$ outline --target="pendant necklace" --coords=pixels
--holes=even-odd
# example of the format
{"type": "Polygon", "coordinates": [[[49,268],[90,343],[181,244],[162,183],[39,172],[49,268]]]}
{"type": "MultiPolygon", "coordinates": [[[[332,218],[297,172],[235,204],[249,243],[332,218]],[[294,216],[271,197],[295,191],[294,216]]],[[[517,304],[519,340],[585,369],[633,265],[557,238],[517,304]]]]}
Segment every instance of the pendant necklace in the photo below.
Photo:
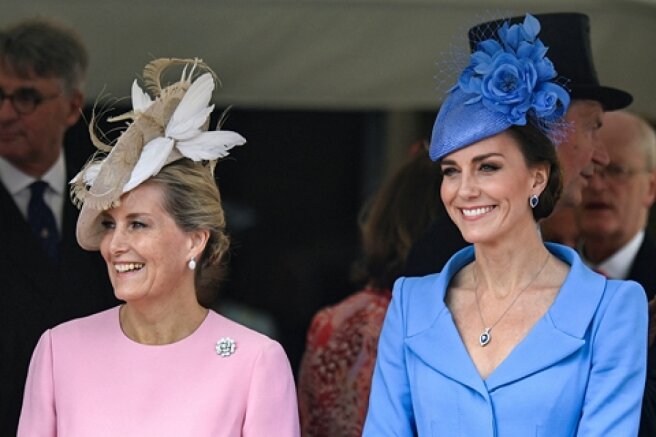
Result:
{"type": "Polygon", "coordinates": [[[538,271],[525,287],[522,288],[516,295],[508,306],[492,325],[488,327],[483,319],[482,312],[480,306],[478,294],[478,280],[476,270],[474,270],[475,288],[476,303],[480,319],[484,328],[483,332],[479,335],[479,343],[481,347],[484,347],[490,343],[491,339],[491,331],[502,319],[514,304],[522,293],[529,288],[530,285],[534,282],[544,269],[549,259],[550,253],[547,253],[545,260],[538,271]]]}

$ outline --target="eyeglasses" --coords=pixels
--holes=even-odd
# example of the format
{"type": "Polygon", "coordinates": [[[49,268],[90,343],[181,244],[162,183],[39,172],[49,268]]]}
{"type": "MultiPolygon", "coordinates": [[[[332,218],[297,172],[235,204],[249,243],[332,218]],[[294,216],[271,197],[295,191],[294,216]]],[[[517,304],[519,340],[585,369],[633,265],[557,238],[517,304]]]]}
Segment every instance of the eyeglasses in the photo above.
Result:
{"type": "Polygon", "coordinates": [[[11,94],[7,94],[4,90],[0,89],[0,107],[5,99],[9,100],[17,113],[21,115],[28,115],[35,111],[39,105],[46,101],[59,97],[61,93],[49,96],[44,96],[34,88],[19,88],[11,94]]]}
{"type": "Polygon", "coordinates": [[[604,167],[600,166],[595,166],[595,174],[603,180],[608,180],[616,182],[625,182],[634,175],[649,171],[646,169],[636,169],[613,163],[611,163],[604,167]]]}

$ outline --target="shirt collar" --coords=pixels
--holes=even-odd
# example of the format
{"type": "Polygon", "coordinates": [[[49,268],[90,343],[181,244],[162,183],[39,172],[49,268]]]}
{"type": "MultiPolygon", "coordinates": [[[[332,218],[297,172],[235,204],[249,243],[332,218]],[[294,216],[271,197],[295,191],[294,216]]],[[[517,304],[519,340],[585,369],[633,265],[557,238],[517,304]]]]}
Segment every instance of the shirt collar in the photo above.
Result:
{"type": "MultiPolygon", "coordinates": [[[[633,262],[642,244],[645,235],[645,231],[641,230],[628,242],[621,248],[608,258],[602,262],[596,265],[585,258],[584,259],[585,263],[594,269],[602,272],[610,278],[623,279],[627,278],[633,262]]],[[[581,251],[582,256],[585,256],[585,250],[581,251]]]]}
{"type": "MultiPolygon", "coordinates": [[[[22,172],[5,159],[0,156],[0,179],[10,194],[14,196],[21,191],[25,189],[37,179],[22,172]]],[[[59,195],[63,195],[64,190],[66,186],[66,173],[64,155],[63,149],[58,158],[50,169],[43,175],[41,179],[49,184],[51,189],[59,195]]]]}
{"type": "Polygon", "coordinates": [[[61,196],[67,188],[66,172],[64,154],[63,149],[59,157],[53,166],[45,173],[41,179],[49,184],[51,189],[61,196]]]}

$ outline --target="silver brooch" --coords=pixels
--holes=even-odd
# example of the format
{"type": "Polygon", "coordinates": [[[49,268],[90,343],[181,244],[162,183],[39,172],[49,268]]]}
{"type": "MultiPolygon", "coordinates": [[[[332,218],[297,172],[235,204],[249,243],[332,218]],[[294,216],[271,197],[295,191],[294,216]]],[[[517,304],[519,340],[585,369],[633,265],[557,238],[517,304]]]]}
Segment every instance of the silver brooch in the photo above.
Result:
{"type": "Polygon", "coordinates": [[[217,342],[215,347],[216,353],[222,357],[228,357],[234,353],[236,349],[236,342],[232,339],[228,337],[223,337],[217,342]]]}

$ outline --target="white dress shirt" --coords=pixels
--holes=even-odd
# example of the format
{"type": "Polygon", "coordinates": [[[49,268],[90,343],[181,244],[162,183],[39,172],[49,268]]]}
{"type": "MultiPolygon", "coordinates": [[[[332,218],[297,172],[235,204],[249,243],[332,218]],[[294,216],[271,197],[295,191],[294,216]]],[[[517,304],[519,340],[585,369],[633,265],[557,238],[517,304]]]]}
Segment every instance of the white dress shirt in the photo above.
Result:
{"type": "MultiPolygon", "coordinates": [[[[64,156],[63,150],[58,159],[48,171],[43,176],[40,180],[47,182],[49,186],[44,193],[44,200],[51,209],[54,215],[57,227],[61,236],[62,229],[63,211],[65,196],[67,189],[66,172],[64,156]]],[[[27,221],[27,210],[31,195],[30,185],[37,180],[33,177],[26,174],[16,168],[8,161],[0,156],[0,179],[7,190],[13,198],[15,203],[22,214],[27,221]]]]}
{"type": "Polygon", "coordinates": [[[626,244],[612,255],[601,263],[597,264],[592,263],[586,258],[584,249],[579,251],[585,263],[592,268],[603,273],[610,278],[617,279],[626,279],[630,271],[632,265],[645,237],[645,231],[641,230],[626,244]]]}

